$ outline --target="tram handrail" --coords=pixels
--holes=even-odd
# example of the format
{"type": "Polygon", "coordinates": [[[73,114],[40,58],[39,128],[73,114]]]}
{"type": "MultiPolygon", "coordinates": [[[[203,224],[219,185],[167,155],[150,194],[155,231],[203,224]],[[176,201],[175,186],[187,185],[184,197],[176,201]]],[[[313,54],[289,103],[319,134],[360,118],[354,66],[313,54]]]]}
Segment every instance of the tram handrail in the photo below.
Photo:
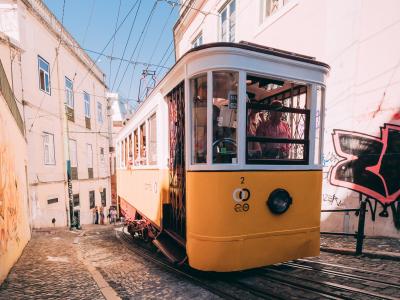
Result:
{"type": "Polygon", "coordinates": [[[361,195],[360,198],[360,207],[357,209],[335,209],[321,210],[321,213],[326,212],[356,212],[356,216],[359,216],[358,226],[358,230],[354,233],[334,232],[320,232],[321,234],[334,235],[348,236],[352,236],[356,238],[356,248],[355,255],[362,255],[364,238],[365,238],[364,232],[365,226],[365,215],[367,211],[366,208],[366,204],[367,204],[366,200],[361,198],[361,195]]]}

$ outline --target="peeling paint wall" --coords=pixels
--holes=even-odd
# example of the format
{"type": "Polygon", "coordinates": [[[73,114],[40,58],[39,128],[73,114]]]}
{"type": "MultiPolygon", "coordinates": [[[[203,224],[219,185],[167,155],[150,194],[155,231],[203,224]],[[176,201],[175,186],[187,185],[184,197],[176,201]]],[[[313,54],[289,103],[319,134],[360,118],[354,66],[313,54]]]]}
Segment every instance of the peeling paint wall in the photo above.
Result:
{"type": "Polygon", "coordinates": [[[28,217],[28,207],[26,175],[26,164],[27,160],[26,151],[26,143],[24,138],[20,132],[10,111],[1,93],[0,94],[0,283],[4,280],[11,268],[18,259],[30,238],[30,231],[28,217]]]}

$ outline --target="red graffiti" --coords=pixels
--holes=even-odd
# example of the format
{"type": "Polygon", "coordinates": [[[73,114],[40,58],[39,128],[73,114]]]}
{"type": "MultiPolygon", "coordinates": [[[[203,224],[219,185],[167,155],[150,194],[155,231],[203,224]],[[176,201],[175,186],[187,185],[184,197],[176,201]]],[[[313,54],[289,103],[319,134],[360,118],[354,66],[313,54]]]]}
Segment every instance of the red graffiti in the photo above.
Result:
{"type": "Polygon", "coordinates": [[[339,160],[333,167],[330,173],[330,180],[331,184],[353,190],[378,200],[381,204],[386,205],[393,203],[400,198],[400,126],[391,124],[386,124],[381,129],[381,136],[380,138],[360,133],[341,130],[334,130],[333,137],[334,145],[337,155],[343,159],[339,160]]]}
{"type": "Polygon", "coordinates": [[[394,114],[392,118],[394,119],[392,120],[400,120],[400,112],[398,112],[394,114]]]}

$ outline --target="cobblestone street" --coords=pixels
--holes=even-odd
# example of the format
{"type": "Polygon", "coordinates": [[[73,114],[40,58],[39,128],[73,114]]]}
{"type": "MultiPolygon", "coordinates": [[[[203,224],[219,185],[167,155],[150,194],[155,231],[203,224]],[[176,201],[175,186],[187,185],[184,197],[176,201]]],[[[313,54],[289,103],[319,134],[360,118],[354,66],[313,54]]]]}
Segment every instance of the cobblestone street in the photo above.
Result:
{"type": "MultiPolygon", "coordinates": [[[[72,232],[65,230],[58,230],[46,232],[35,232],[31,240],[17,263],[0,289],[0,299],[155,299],[215,299],[220,298],[207,290],[138,256],[124,245],[117,237],[114,228],[110,226],[96,226],[86,226],[82,232],[72,232]]],[[[319,257],[311,259],[313,263],[323,263],[328,269],[330,264],[338,264],[349,268],[348,273],[354,273],[354,270],[361,269],[388,274],[398,279],[400,278],[400,262],[384,259],[351,256],[322,252],[319,257]]],[[[399,289],[385,286],[381,284],[362,281],[355,283],[349,279],[341,278],[335,284],[349,285],[353,288],[361,290],[368,290],[372,293],[382,293],[390,299],[396,299],[399,295],[399,289]]],[[[332,275],[322,275],[315,271],[305,270],[290,271],[289,276],[306,276],[322,280],[327,276],[326,280],[333,281],[332,275]]],[[[282,294],[285,299],[325,298],[309,294],[300,288],[282,294]]],[[[341,243],[339,239],[335,240],[322,238],[322,243],[326,246],[330,243],[343,247],[351,244],[341,243]]],[[[257,276],[255,281],[247,275],[243,281],[253,282],[258,281],[263,282],[257,276]]],[[[397,245],[394,239],[391,243],[386,243],[385,250],[389,251],[392,244],[397,245]]],[[[369,241],[369,248],[378,247],[374,243],[369,241]]],[[[277,289],[264,282],[265,288],[277,289]]],[[[273,269],[267,269],[272,272],[281,272],[273,269]]],[[[294,262],[300,264],[302,260],[294,262]]],[[[281,289],[286,289],[284,284],[281,289]]]]}

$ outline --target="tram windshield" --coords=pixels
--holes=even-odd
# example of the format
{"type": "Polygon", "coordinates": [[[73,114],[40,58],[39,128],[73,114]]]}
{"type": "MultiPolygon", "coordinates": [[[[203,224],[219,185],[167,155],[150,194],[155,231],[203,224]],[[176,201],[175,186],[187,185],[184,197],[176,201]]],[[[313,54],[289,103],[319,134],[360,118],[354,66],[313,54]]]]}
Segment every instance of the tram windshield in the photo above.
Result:
{"type": "MultiPolygon", "coordinates": [[[[263,76],[248,74],[243,79],[246,89],[239,98],[239,72],[230,70],[219,70],[198,75],[190,80],[191,134],[192,164],[218,165],[239,164],[240,153],[243,159],[241,163],[257,165],[270,164],[308,164],[310,149],[310,119],[311,85],[282,79],[271,78],[263,76]],[[244,123],[239,131],[239,115],[242,115],[244,123]],[[239,144],[239,140],[243,140],[245,143],[239,144]],[[208,81],[212,86],[207,86],[208,81]],[[239,135],[244,137],[239,139],[239,135]],[[211,88],[212,92],[207,91],[211,88]]],[[[317,157],[318,153],[314,162],[318,163],[317,157]]]]}
{"type": "Polygon", "coordinates": [[[247,134],[246,138],[247,144],[246,162],[249,164],[259,164],[272,163],[276,164],[283,163],[289,164],[294,163],[308,163],[308,157],[309,139],[308,135],[309,131],[310,112],[308,107],[307,94],[308,90],[306,85],[292,82],[256,76],[248,75],[246,79],[246,89],[247,99],[246,103],[247,115],[247,134]]]}
{"type": "Polygon", "coordinates": [[[238,72],[224,71],[220,71],[216,72],[213,72],[213,115],[212,113],[213,131],[212,147],[213,153],[213,163],[237,163],[237,134],[236,130],[237,124],[237,111],[238,89],[238,72]]]}

